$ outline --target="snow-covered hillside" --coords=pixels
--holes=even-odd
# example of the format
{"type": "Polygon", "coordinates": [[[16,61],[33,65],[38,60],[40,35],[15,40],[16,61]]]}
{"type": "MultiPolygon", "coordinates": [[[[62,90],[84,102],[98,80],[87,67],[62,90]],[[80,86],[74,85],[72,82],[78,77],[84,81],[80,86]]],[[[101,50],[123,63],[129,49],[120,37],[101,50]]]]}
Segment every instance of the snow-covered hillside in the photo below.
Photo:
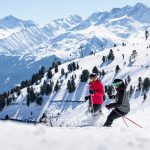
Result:
{"type": "Polygon", "coordinates": [[[133,35],[149,30],[149,20],[150,8],[143,4],[139,3],[134,6],[128,6],[121,8],[115,8],[108,12],[103,12],[97,11],[92,14],[87,18],[83,18],[77,15],[71,15],[71,16],[55,20],[42,27],[41,27],[32,21],[25,21],[18,19],[11,15],[4,18],[0,20],[0,58],[13,62],[8,70],[8,66],[7,63],[0,64],[0,68],[4,68],[4,71],[0,75],[1,78],[0,85],[4,85],[4,89],[0,89],[1,92],[8,90],[18,84],[23,80],[28,79],[34,72],[38,71],[40,66],[48,66],[56,58],[60,59],[64,62],[69,61],[67,60],[78,58],[82,55],[86,56],[94,52],[98,52],[111,47],[115,44],[119,45],[121,44],[133,35]],[[20,75],[19,78],[16,74],[16,71],[20,75]],[[24,74],[24,70],[26,70],[26,74],[24,74]]]}
{"type": "Polygon", "coordinates": [[[144,129],[130,128],[128,129],[124,127],[106,128],[93,127],[81,128],[52,128],[39,125],[37,126],[26,125],[10,123],[4,123],[0,122],[0,132],[1,148],[7,150],[34,150],[32,149],[40,150],[42,149],[47,150],[51,149],[52,150],[71,150],[69,149],[76,150],[97,150],[101,149],[106,150],[115,150],[113,149],[119,150],[120,148],[123,150],[148,150],[150,145],[149,142],[150,140],[149,129],[144,129]],[[8,143],[9,141],[9,144],[5,144],[8,143]]]}
{"type": "MultiPolygon", "coordinates": [[[[150,107],[148,99],[149,99],[150,95],[148,92],[146,102],[143,102],[143,92],[136,92],[139,77],[142,77],[142,80],[149,76],[150,72],[150,58],[149,60],[150,53],[149,48],[150,42],[150,38],[146,41],[143,33],[140,34],[132,37],[127,41],[126,46],[122,46],[112,47],[115,58],[112,62],[108,61],[102,64],[102,57],[108,55],[110,51],[110,48],[92,55],[74,60],[76,62],[79,64],[79,69],[69,73],[68,71],[68,65],[72,62],[64,63],[58,67],[58,73],[54,73],[54,68],[52,71],[54,75],[51,80],[47,79],[47,72],[44,76],[38,85],[34,84],[33,88],[35,92],[40,92],[41,84],[42,86],[45,80],[49,84],[52,80],[54,84],[59,80],[61,86],[57,93],[53,91],[50,95],[46,96],[42,96],[43,100],[42,105],[40,106],[32,102],[28,108],[27,103],[27,88],[22,89],[19,97],[8,106],[4,108],[4,110],[0,112],[0,117],[4,119],[8,115],[9,118],[21,120],[26,121],[35,121],[39,122],[43,115],[46,115],[46,122],[48,125],[59,126],[80,126],[84,125],[87,119],[91,117],[89,114],[86,114],[87,108],[87,103],[83,103],[85,95],[88,94],[88,83],[84,83],[80,82],[80,76],[83,70],[88,69],[91,73],[94,66],[96,66],[100,71],[105,69],[105,76],[101,78],[104,85],[111,85],[114,78],[120,78],[124,80],[129,76],[132,78],[128,86],[128,91],[131,85],[135,87],[130,101],[131,105],[131,111],[129,116],[135,116],[132,118],[137,120],[136,121],[141,123],[145,127],[149,127],[148,115],[149,117],[149,111],[144,111],[150,107]],[[72,76],[76,76],[75,80],[76,88],[75,92],[69,93],[67,89],[67,85],[68,81],[72,76]],[[129,59],[134,49],[135,51],[136,49],[137,55],[134,61],[130,62],[129,59]],[[61,75],[62,68],[68,73],[67,77],[61,75]],[[118,64],[121,70],[116,74],[115,69],[118,64]],[[144,118],[144,122],[142,122],[140,116],[138,116],[143,114],[144,118]],[[81,103],[77,103],[73,101],[82,101],[81,103]],[[73,102],[66,102],[67,101],[71,101],[73,102]]],[[[109,112],[103,106],[103,111],[105,115],[100,119],[97,125],[99,126],[103,124],[109,112]]],[[[116,122],[115,127],[118,123],[116,122]]],[[[105,105],[107,103],[106,99],[105,105]]],[[[121,126],[124,124],[122,122],[121,126]]]]}

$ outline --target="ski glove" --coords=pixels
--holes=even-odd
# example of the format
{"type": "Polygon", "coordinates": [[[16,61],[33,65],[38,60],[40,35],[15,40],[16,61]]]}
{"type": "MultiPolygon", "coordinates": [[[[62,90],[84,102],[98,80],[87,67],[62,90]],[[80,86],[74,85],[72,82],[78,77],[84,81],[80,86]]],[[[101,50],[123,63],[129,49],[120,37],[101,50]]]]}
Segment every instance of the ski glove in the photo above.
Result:
{"type": "Polygon", "coordinates": [[[106,105],[106,108],[109,110],[113,108],[111,104],[110,105],[106,105]]]}
{"type": "Polygon", "coordinates": [[[85,99],[85,101],[89,100],[89,96],[86,96],[85,99]]]}
{"type": "Polygon", "coordinates": [[[92,90],[89,90],[89,93],[93,95],[94,94],[96,93],[92,90]]]}
{"type": "Polygon", "coordinates": [[[116,96],[114,95],[109,95],[109,99],[115,99],[116,96]]]}

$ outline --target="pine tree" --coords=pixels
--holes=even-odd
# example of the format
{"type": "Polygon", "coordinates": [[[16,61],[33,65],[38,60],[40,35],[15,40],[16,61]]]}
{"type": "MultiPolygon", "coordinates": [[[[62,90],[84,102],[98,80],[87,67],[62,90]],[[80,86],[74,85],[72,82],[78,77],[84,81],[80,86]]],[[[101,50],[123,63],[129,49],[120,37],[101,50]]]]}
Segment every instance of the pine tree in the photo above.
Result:
{"type": "Polygon", "coordinates": [[[12,101],[12,98],[7,98],[6,103],[7,106],[9,106],[12,101]]]}
{"type": "Polygon", "coordinates": [[[58,66],[62,64],[61,61],[57,61],[58,66]]]}
{"type": "Polygon", "coordinates": [[[69,91],[70,94],[71,92],[71,81],[69,80],[68,79],[67,88],[69,91]]]}
{"type": "Polygon", "coordinates": [[[43,95],[45,94],[44,85],[40,87],[40,94],[43,95]]]}
{"type": "Polygon", "coordinates": [[[32,103],[36,101],[36,99],[37,96],[33,89],[33,87],[29,88],[27,90],[27,104],[29,107],[30,103],[32,103]]]}
{"type": "Polygon", "coordinates": [[[73,71],[72,64],[68,64],[68,71],[71,72],[73,71]]]}
{"type": "Polygon", "coordinates": [[[41,97],[37,97],[36,100],[36,104],[41,106],[42,104],[43,98],[41,97]]]}
{"type": "Polygon", "coordinates": [[[58,92],[60,88],[59,83],[59,81],[57,81],[55,86],[54,89],[55,92],[58,92]]]}
{"type": "Polygon", "coordinates": [[[119,64],[118,66],[117,64],[115,71],[116,69],[115,73],[116,71],[116,75],[120,70],[119,64]]]}
{"type": "Polygon", "coordinates": [[[32,86],[37,80],[36,76],[37,75],[33,74],[31,80],[31,81],[32,86]]]}
{"type": "Polygon", "coordinates": [[[48,95],[52,93],[53,85],[52,84],[48,84],[46,85],[45,94],[48,95]]]}
{"type": "Polygon", "coordinates": [[[67,79],[68,75],[68,73],[65,73],[65,79],[67,79]]]}
{"type": "Polygon", "coordinates": [[[52,71],[53,70],[49,69],[47,75],[48,79],[51,79],[53,76],[52,71]]]}
{"type": "Polygon", "coordinates": [[[102,58],[102,62],[105,63],[106,61],[106,56],[103,56],[102,58]]]}
{"type": "Polygon", "coordinates": [[[125,56],[123,53],[122,56],[123,61],[125,56]]]}
{"type": "Polygon", "coordinates": [[[74,77],[72,75],[71,86],[71,91],[74,92],[76,88],[75,81],[74,77]]]}
{"type": "Polygon", "coordinates": [[[72,64],[73,71],[77,70],[76,69],[76,63],[74,61],[72,64]]]}
{"type": "Polygon", "coordinates": [[[65,72],[63,67],[61,70],[61,75],[64,76],[65,72]]]}
{"type": "Polygon", "coordinates": [[[150,79],[149,78],[145,78],[143,84],[143,90],[142,88],[143,93],[145,90],[146,92],[149,91],[150,87],[150,79]]]}
{"type": "Polygon", "coordinates": [[[111,49],[107,58],[109,58],[107,59],[112,61],[116,58],[115,57],[113,53],[113,50],[111,49]]]}
{"type": "Polygon", "coordinates": [[[138,83],[138,91],[141,91],[142,89],[142,84],[143,86],[142,80],[141,76],[140,78],[139,76],[138,83]]]}
{"type": "Polygon", "coordinates": [[[59,72],[58,71],[58,64],[55,64],[55,73],[59,72]]]}
{"type": "Polygon", "coordinates": [[[131,97],[134,91],[132,84],[130,87],[129,93],[129,97],[131,97]]]}
{"type": "Polygon", "coordinates": [[[46,70],[44,66],[43,65],[39,71],[39,75],[41,76],[41,79],[44,75],[46,70]]]}
{"type": "Polygon", "coordinates": [[[101,75],[104,77],[106,73],[104,72],[106,71],[102,70],[101,75]]]}
{"type": "Polygon", "coordinates": [[[28,80],[24,81],[22,81],[21,83],[21,87],[20,85],[21,89],[22,89],[29,86],[30,85],[28,80]]]}
{"type": "Polygon", "coordinates": [[[123,41],[122,46],[126,46],[126,45],[123,41]]]}
{"type": "Polygon", "coordinates": [[[117,47],[117,44],[114,44],[114,47],[117,47]]]}
{"type": "Polygon", "coordinates": [[[29,108],[30,104],[30,96],[28,92],[27,97],[27,105],[29,108]]]}
{"type": "Polygon", "coordinates": [[[76,67],[78,71],[79,67],[79,64],[77,62],[77,67],[76,67]]]}
{"type": "Polygon", "coordinates": [[[12,100],[15,101],[16,99],[14,94],[12,94],[12,100]]]}
{"type": "Polygon", "coordinates": [[[143,103],[147,98],[146,92],[143,97],[143,103]]]}
{"type": "Polygon", "coordinates": [[[128,74],[128,76],[127,79],[129,84],[131,82],[131,78],[128,74]]]}
{"type": "Polygon", "coordinates": [[[146,29],[145,34],[145,39],[147,40],[149,36],[149,33],[146,29]]]}
{"type": "Polygon", "coordinates": [[[73,77],[72,76],[71,80],[68,80],[67,87],[67,88],[69,92],[70,93],[74,92],[76,88],[75,83],[75,81],[73,77]]]}
{"type": "Polygon", "coordinates": [[[1,112],[6,105],[6,102],[4,96],[0,95],[0,110],[1,112]]]}
{"type": "Polygon", "coordinates": [[[88,70],[83,70],[80,78],[81,80],[81,82],[87,82],[89,78],[89,74],[90,74],[88,70]]]}
{"type": "Polygon", "coordinates": [[[21,92],[19,89],[17,92],[17,96],[20,96],[21,92]]]}

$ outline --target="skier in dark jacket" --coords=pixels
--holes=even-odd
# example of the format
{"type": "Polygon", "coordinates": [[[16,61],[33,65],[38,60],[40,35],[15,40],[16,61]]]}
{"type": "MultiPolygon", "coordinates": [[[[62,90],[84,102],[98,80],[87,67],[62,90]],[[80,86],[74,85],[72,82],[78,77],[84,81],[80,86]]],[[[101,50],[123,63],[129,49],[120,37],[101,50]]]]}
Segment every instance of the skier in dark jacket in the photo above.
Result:
{"type": "Polygon", "coordinates": [[[92,73],[90,76],[89,90],[89,94],[91,95],[85,97],[85,100],[89,100],[89,107],[93,108],[90,110],[93,114],[93,115],[97,113],[97,112],[101,112],[101,106],[103,103],[104,90],[101,80],[99,79],[98,78],[96,74],[92,73]]]}
{"type": "Polygon", "coordinates": [[[116,95],[113,95],[108,98],[113,99],[114,99],[114,102],[108,105],[106,105],[106,107],[108,110],[113,109],[111,113],[108,116],[106,121],[104,125],[104,127],[110,127],[115,119],[119,118],[119,117],[127,115],[129,113],[130,109],[129,99],[128,94],[126,91],[126,87],[123,81],[124,80],[119,79],[115,79],[112,85],[113,85],[113,86],[116,90],[117,91],[116,95]]]}

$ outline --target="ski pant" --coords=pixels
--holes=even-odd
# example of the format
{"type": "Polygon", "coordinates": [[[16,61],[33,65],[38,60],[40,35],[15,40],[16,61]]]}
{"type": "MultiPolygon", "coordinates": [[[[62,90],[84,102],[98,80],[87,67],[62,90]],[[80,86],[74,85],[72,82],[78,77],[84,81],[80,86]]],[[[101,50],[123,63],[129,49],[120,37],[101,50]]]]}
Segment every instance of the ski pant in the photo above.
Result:
{"type": "Polygon", "coordinates": [[[101,112],[101,104],[93,104],[93,108],[92,105],[90,108],[92,109],[88,110],[92,113],[101,112]]]}
{"type": "Polygon", "coordinates": [[[94,113],[99,112],[101,112],[101,104],[93,104],[93,111],[94,113]]]}
{"type": "Polygon", "coordinates": [[[89,108],[92,108],[89,110],[91,113],[95,113],[99,111],[100,113],[101,111],[101,104],[93,104],[93,106],[90,98],[89,101],[89,108]]]}
{"type": "Polygon", "coordinates": [[[109,127],[110,127],[115,119],[119,118],[128,114],[128,113],[120,111],[120,110],[116,108],[115,110],[114,110],[109,114],[105,123],[104,126],[109,127]],[[117,112],[118,112],[118,113],[117,114],[117,112]],[[122,115],[122,116],[121,117],[121,115],[122,115]]]}

